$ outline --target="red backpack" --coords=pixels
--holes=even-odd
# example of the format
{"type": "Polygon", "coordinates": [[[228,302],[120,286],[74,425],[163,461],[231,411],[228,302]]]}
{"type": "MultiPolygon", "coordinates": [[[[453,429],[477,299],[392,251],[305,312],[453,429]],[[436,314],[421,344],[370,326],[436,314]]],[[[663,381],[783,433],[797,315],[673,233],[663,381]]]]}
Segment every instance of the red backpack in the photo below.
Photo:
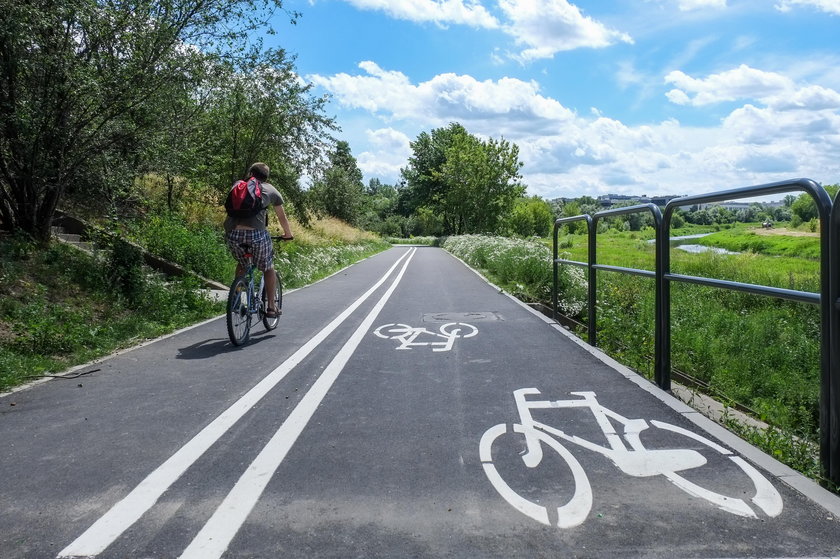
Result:
{"type": "Polygon", "coordinates": [[[256,216],[265,208],[262,198],[261,182],[252,176],[247,181],[239,180],[234,184],[229,192],[224,204],[227,214],[232,217],[239,218],[247,218],[256,216]]]}

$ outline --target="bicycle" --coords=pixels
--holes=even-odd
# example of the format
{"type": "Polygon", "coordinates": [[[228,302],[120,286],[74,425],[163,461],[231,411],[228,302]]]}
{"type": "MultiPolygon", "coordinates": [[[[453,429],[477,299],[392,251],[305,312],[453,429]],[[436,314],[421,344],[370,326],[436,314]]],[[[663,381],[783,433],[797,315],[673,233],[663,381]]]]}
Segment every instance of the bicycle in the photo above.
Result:
{"type": "Polygon", "coordinates": [[[405,350],[417,346],[432,346],[434,352],[451,351],[455,338],[469,338],[475,336],[479,330],[473,325],[462,323],[451,322],[441,325],[438,332],[431,331],[423,327],[414,327],[400,323],[396,324],[392,323],[380,326],[373,333],[378,337],[388,339],[398,339],[401,343],[397,350],[405,350]],[[421,342],[414,341],[421,335],[434,338],[442,338],[446,341],[438,342],[425,341],[421,342]]]}
{"type": "Polygon", "coordinates": [[[551,525],[548,508],[522,496],[512,489],[496,468],[493,447],[500,437],[513,433],[520,439],[517,446],[521,448],[521,437],[524,437],[524,451],[520,453],[521,463],[530,468],[535,468],[543,459],[543,445],[555,451],[571,471],[574,484],[572,497],[565,504],[550,512],[556,515],[556,525],[560,528],[569,528],[583,524],[592,508],[593,496],[587,475],[580,463],[561,442],[569,442],[607,457],[623,472],[634,477],[648,477],[661,475],[691,496],[706,500],[721,510],[740,516],[758,518],[751,506],[738,497],[725,495],[700,486],[677,473],[706,465],[707,459],[699,451],[689,448],[646,449],[639,435],[651,426],[687,437],[726,457],[749,478],[755,491],[750,501],[770,518],[781,514],[783,503],[780,495],[770,482],[750,464],[720,445],[702,436],[677,426],[656,420],[629,419],[602,406],[598,401],[594,392],[570,392],[580,398],[565,400],[528,400],[525,396],[541,394],[535,387],[513,391],[520,422],[512,424],[512,432],[505,423],[493,426],[483,434],[479,447],[480,460],[488,479],[500,495],[517,510],[545,525],[551,525]],[[604,447],[536,420],[532,417],[531,410],[563,409],[584,408],[592,412],[609,445],[604,447]],[[612,421],[624,426],[623,438],[615,431],[612,421]]]}
{"type": "MultiPolygon", "coordinates": [[[[275,301],[276,316],[272,317],[267,316],[266,311],[268,307],[266,298],[264,273],[259,275],[259,287],[255,291],[254,286],[257,268],[254,262],[250,244],[244,243],[239,245],[245,252],[246,265],[244,273],[235,279],[231,285],[228,296],[226,318],[228,334],[233,345],[238,346],[245,344],[249,339],[252,323],[254,317],[262,321],[266,331],[274,330],[279,322],[279,317],[282,312],[282,282],[279,272],[275,269],[276,280],[274,297],[275,301]]],[[[284,237],[272,237],[273,240],[292,240],[284,237]]]]}

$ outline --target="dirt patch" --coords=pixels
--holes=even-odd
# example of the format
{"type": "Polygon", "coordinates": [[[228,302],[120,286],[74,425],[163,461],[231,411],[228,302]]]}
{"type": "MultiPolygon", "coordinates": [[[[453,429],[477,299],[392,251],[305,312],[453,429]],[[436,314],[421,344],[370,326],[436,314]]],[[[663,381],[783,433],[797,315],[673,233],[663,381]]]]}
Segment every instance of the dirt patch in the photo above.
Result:
{"type": "Polygon", "coordinates": [[[797,237],[819,237],[819,232],[808,232],[795,230],[791,230],[786,228],[756,228],[752,231],[760,235],[779,235],[797,237]]]}
{"type": "Polygon", "coordinates": [[[8,344],[13,342],[18,336],[9,323],[0,320],[0,344],[8,344]]]}

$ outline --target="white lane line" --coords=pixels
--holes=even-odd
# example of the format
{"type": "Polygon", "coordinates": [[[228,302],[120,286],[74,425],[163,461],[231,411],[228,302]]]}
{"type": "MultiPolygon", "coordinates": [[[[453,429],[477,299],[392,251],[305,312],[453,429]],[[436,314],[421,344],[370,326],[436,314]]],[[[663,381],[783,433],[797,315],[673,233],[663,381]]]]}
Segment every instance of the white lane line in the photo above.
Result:
{"type": "Polygon", "coordinates": [[[243,474],[210,519],[178,559],[217,559],[222,556],[257,502],[267,485],[356,349],[368,332],[382,309],[402,278],[411,260],[412,252],[391,285],[354,333],[345,344],[260,453],[243,474]]]}
{"type": "Polygon", "coordinates": [[[227,431],[255,405],[382,285],[404,259],[417,249],[412,249],[404,253],[376,283],[323,329],[214,420],[142,481],[137,487],[115,505],[80,536],[58,554],[57,558],[93,558],[100,554],[157,502],[161,495],[227,431]]]}

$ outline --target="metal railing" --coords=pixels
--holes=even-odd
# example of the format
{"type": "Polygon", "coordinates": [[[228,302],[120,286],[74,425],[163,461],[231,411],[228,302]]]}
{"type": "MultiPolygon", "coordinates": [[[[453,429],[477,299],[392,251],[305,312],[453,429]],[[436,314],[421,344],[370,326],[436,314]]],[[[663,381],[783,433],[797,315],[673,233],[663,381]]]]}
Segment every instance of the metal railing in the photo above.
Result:
{"type": "Polygon", "coordinates": [[[670,287],[672,282],[682,282],[819,305],[821,316],[820,352],[821,357],[820,416],[820,458],[824,475],[834,483],[840,483],[840,211],[823,188],[809,178],[740,188],[672,199],[662,211],[652,204],[625,207],[555,220],[553,235],[553,266],[554,278],[552,298],[553,310],[556,319],[558,304],[558,265],[564,264],[588,268],[588,342],[596,346],[597,338],[596,302],[597,298],[597,271],[602,270],[636,275],[653,278],[655,282],[654,339],[654,380],[662,390],[671,390],[671,302],[670,287]],[[820,266],[820,292],[816,293],[671,273],[670,266],[670,222],[677,207],[793,192],[805,192],[812,197],[816,205],[821,225],[820,232],[821,261],[820,266]],[[605,217],[649,211],[653,214],[656,236],[655,271],[597,264],[597,222],[605,217]],[[563,224],[584,220],[587,224],[588,262],[579,262],[558,258],[558,232],[563,224]]]}

